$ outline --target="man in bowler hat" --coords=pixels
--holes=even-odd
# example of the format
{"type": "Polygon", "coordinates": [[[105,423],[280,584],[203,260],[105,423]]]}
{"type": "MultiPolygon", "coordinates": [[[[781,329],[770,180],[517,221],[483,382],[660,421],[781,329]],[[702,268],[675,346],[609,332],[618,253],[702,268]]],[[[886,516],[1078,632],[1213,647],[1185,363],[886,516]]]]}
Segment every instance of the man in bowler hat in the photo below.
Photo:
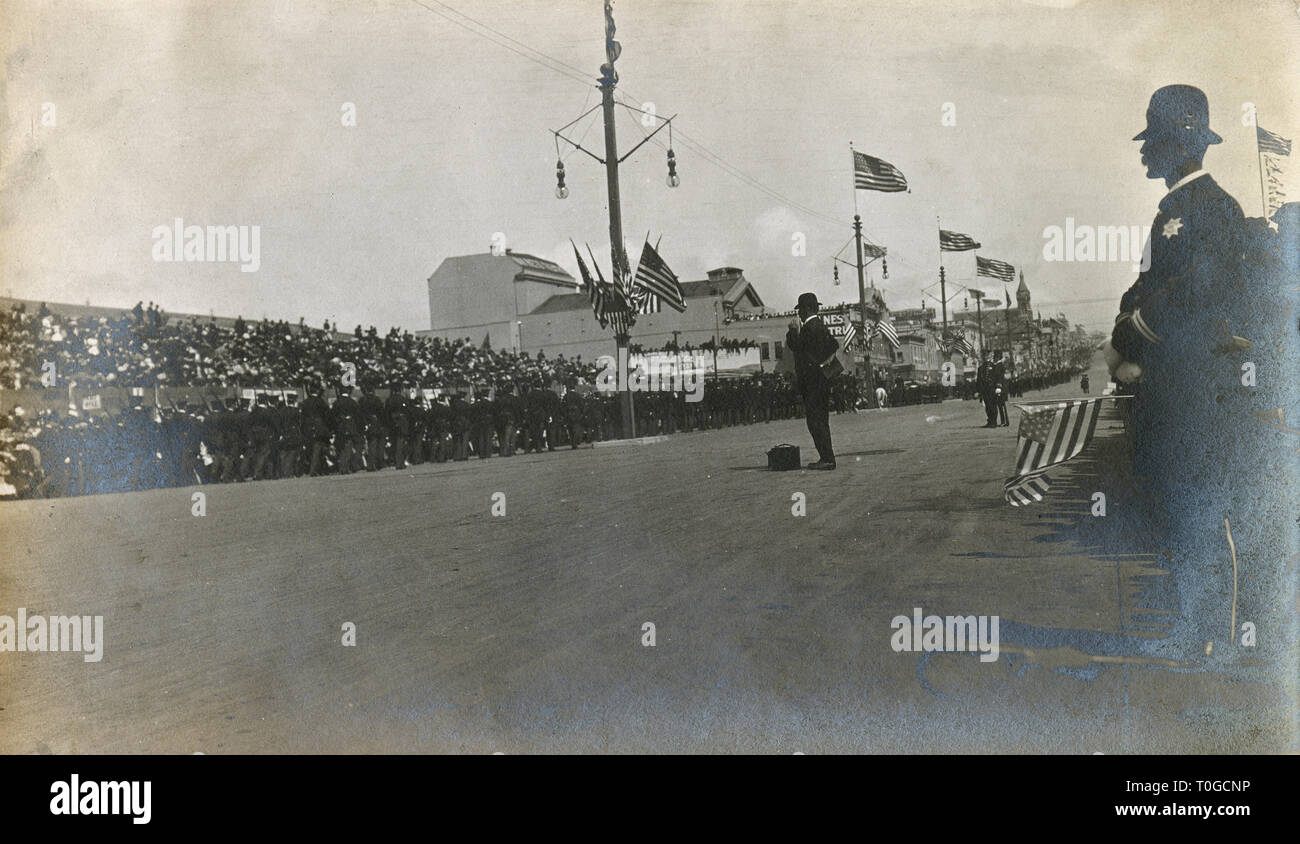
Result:
{"type": "Polygon", "coordinates": [[[818,452],[819,460],[808,464],[808,469],[833,470],[836,466],[829,426],[829,402],[831,381],[824,368],[833,364],[839,345],[827,328],[818,313],[820,306],[814,293],[807,292],[800,295],[797,302],[797,316],[791,320],[787,334],[787,345],[795,354],[796,379],[805,409],[806,423],[818,452]]]}

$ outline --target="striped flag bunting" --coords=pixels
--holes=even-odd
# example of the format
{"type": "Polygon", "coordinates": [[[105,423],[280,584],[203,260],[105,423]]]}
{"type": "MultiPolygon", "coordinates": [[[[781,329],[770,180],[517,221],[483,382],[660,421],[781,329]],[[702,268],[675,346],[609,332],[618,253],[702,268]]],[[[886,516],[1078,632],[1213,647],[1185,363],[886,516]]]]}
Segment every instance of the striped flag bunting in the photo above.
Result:
{"type": "Polygon", "coordinates": [[[1256,125],[1259,152],[1283,156],[1290,156],[1292,141],[1256,125]]]}
{"type": "Polygon", "coordinates": [[[981,248],[981,244],[968,235],[956,232],[940,229],[940,245],[941,251],[968,251],[981,248]]]}
{"type": "Polygon", "coordinates": [[[683,312],[686,308],[684,297],[679,281],[654,248],[646,239],[633,281],[633,288],[642,288],[660,299],[670,307],[679,312],[683,312]]]}
{"type": "Polygon", "coordinates": [[[900,344],[897,332],[892,324],[882,320],[878,320],[873,324],[871,336],[883,336],[894,348],[898,348],[900,344]]]}
{"type": "Polygon", "coordinates": [[[1014,281],[1015,271],[1013,265],[999,260],[983,257],[976,255],[977,275],[996,279],[1006,282],[1014,281]]]}
{"type": "Polygon", "coordinates": [[[854,150],[854,164],[855,188],[888,192],[899,192],[908,190],[908,186],[904,175],[893,165],[878,158],[854,150]]]}
{"type": "Polygon", "coordinates": [[[1013,506],[1022,506],[1034,501],[1041,501],[1050,484],[1043,472],[1077,456],[1093,437],[1103,397],[1040,405],[1021,405],[1022,414],[1019,425],[1015,475],[1007,479],[1004,485],[1004,499],[1013,506]]]}

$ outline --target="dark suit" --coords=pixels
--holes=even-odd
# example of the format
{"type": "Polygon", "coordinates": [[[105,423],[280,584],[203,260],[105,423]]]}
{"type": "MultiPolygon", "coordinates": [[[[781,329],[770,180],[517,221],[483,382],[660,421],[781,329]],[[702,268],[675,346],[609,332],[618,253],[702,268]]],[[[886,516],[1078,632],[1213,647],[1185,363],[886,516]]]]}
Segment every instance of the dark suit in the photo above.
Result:
{"type": "Polygon", "coordinates": [[[820,367],[838,351],[839,344],[829,332],[819,315],[812,315],[797,331],[793,328],[788,330],[786,341],[795,354],[796,378],[804,406],[807,426],[822,462],[835,464],[829,425],[829,406],[830,382],[820,367]]]}

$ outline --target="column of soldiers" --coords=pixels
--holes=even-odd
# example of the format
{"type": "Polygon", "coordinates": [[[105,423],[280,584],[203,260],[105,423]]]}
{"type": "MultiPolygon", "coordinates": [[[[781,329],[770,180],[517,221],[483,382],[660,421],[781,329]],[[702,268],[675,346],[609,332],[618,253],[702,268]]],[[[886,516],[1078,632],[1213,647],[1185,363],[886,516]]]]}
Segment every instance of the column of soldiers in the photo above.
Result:
{"type": "MultiPolygon", "coordinates": [[[[26,438],[39,456],[39,478],[29,485],[32,496],[65,496],[214,483],[230,483],[403,468],[428,462],[462,461],[578,447],[621,436],[621,396],[569,388],[563,394],[539,384],[472,400],[459,393],[444,401],[426,401],[410,384],[392,383],[384,400],[371,383],[364,383],[358,400],[349,386],[339,386],[331,403],[321,387],[310,387],[300,406],[293,394],[260,393],[251,403],[213,399],[199,406],[185,401],[163,408],[145,407],[138,397],[119,414],[96,412],[43,412],[31,424],[36,433],[26,438]]],[[[708,381],[700,401],[693,402],[682,392],[639,392],[634,399],[637,435],[663,435],[800,417],[802,410],[797,397],[785,379],[769,373],[748,378],[708,381]]],[[[857,399],[846,382],[839,405],[847,411],[857,399]]]]}

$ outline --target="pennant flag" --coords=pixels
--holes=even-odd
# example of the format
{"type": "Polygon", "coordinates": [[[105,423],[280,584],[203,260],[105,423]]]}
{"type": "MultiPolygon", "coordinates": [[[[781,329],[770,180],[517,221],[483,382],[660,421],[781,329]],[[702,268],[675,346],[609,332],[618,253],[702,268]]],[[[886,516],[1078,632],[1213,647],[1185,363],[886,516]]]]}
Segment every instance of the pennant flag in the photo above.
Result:
{"type": "Polygon", "coordinates": [[[1005,287],[1004,289],[1004,293],[1006,301],[1006,307],[1009,309],[1012,305],[1010,297],[1009,292],[1005,287]]]}
{"type": "Polygon", "coordinates": [[[1283,156],[1290,156],[1292,141],[1284,138],[1257,125],[1257,144],[1260,152],[1283,156]]]}
{"type": "Polygon", "coordinates": [[[976,255],[977,275],[1009,282],[1013,281],[1015,272],[1014,268],[1011,264],[994,259],[986,258],[976,255]]]}
{"type": "Polygon", "coordinates": [[[973,240],[969,235],[940,229],[940,245],[941,251],[968,251],[981,248],[981,244],[973,240]]]}
{"type": "Polygon", "coordinates": [[[899,348],[900,344],[897,332],[893,325],[882,320],[877,320],[873,325],[872,330],[872,336],[882,336],[895,348],[899,348]]]}
{"type": "Polygon", "coordinates": [[[1041,501],[1050,484],[1043,474],[1048,468],[1058,465],[1078,455],[1090,441],[1095,430],[1102,398],[1095,398],[1035,406],[1021,406],[1022,414],[1018,431],[1016,474],[1005,481],[1004,499],[1013,506],[1021,506],[1034,501],[1041,501]]]}
{"type": "Polygon", "coordinates": [[[633,288],[642,288],[660,299],[678,312],[683,312],[686,307],[679,281],[646,238],[633,282],[633,288]]]}
{"type": "Polygon", "coordinates": [[[906,179],[898,169],[887,162],[854,150],[855,188],[888,192],[899,192],[908,190],[906,179]]]}

